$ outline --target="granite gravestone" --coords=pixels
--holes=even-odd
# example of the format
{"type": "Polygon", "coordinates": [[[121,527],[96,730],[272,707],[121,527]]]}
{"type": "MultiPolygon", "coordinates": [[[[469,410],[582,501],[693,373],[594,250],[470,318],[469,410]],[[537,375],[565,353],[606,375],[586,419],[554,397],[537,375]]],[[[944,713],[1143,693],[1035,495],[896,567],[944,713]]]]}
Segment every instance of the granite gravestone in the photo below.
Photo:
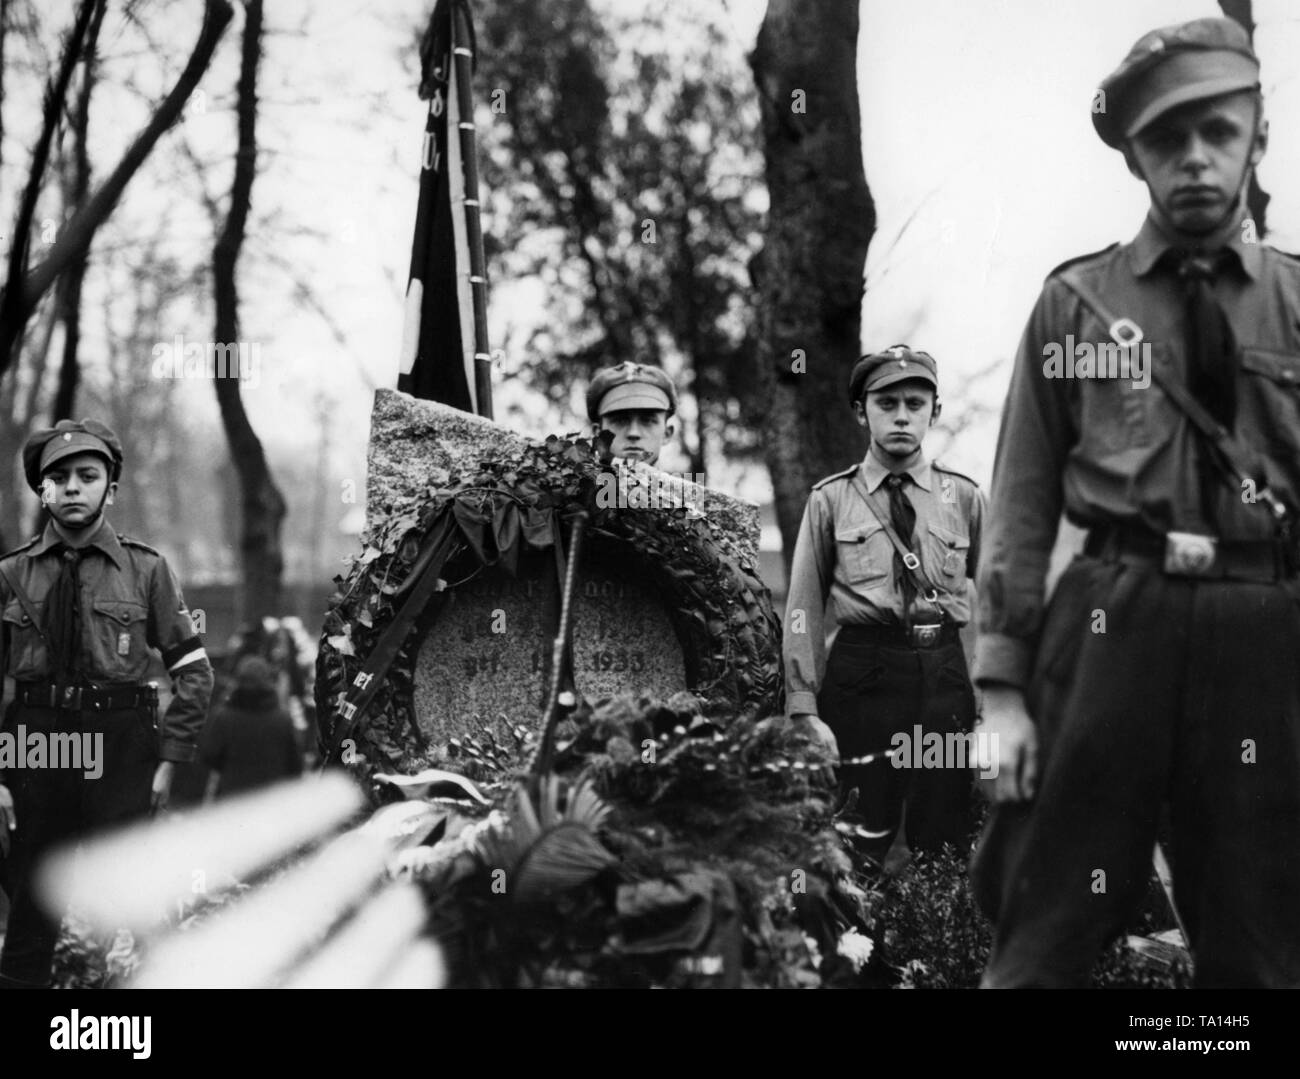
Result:
{"type": "MultiPolygon", "coordinates": [[[[434,741],[477,730],[503,716],[512,724],[540,722],[544,682],[550,661],[559,590],[554,556],[549,552],[524,556],[514,577],[496,568],[483,569],[464,582],[449,582],[445,605],[418,653],[414,684],[415,710],[421,729],[434,741]]],[[[594,541],[584,549],[575,613],[574,671],[580,689],[591,701],[627,691],[665,698],[687,687],[683,657],[662,596],[626,552],[594,541]]],[[[482,417],[384,389],[375,396],[369,449],[367,503],[371,516],[386,502],[414,497],[427,488],[431,473],[470,467],[478,459],[519,451],[527,439],[482,417]]],[[[755,505],[659,473],[663,491],[708,515],[734,553],[757,564],[758,517],[755,505]]]]}

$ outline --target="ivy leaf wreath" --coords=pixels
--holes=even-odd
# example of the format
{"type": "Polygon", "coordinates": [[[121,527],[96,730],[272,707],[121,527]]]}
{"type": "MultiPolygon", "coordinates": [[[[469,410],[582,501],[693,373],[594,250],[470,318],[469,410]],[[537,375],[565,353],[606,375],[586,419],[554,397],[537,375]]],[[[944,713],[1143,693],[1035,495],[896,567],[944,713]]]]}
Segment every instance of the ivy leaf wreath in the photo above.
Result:
{"type": "MultiPolygon", "coordinates": [[[[553,550],[568,517],[585,508],[591,515],[587,534],[595,545],[614,547],[660,591],[682,651],[688,688],[701,700],[703,714],[725,718],[777,714],[783,706],[780,628],[768,592],[748,558],[687,499],[637,496],[637,487],[658,484],[654,471],[610,462],[607,442],[553,436],[507,457],[480,461],[473,471],[434,474],[418,497],[388,504],[370,523],[363,551],[341,577],[326,616],[318,660],[316,687],[321,746],[333,744],[345,723],[339,709],[380,638],[396,616],[423,553],[440,542],[449,553],[444,566],[499,567],[514,576],[523,552],[553,550]],[[613,501],[592,498],[593,491],[614,481],[630,496],[613,501]]],[[[402,645],[350,734],[358,743],[355,761],[366,772],[422,768],[424,756],[403,746],[425,744],[413,710],[414,669],[419,647],[442,607],[436,595],[402,645]]]]}

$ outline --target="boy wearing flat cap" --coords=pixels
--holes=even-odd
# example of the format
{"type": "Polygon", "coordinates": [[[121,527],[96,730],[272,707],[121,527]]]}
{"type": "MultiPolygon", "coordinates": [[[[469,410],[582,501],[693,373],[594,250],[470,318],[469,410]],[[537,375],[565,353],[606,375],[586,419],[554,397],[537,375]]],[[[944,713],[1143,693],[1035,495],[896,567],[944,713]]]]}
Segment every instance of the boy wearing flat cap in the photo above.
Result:
{"type": "Polygon", "coordinates": [[[929,354],[901,345],[861,358],[849,379],[849,402],[871,442],[863,461],[814,485],[806,506],[792,562],[783,638],[787,710],[796,722],[806,723],[840,759],[839,780],[846,794],[855,789],[856,850],[880,866],[902,824],[911,849],[935,850],[947,843],[964,850],[973,827],[971,774],[965,760],[923,759],[920,745],[905,753],[899,747],[933,735],[953,746],[972,728],[976,704],[958,631],[970,618],[968,585],[979,559],[983,497],[972,479],[925,459],[921,440],[939,415],[936,363],[929,354]],[[839,629],[826,656],[828,601],[839,629]]]}
{"type": "Polygon", "coordinates": [[[1084,986],[1099,951],[1125,928],[1147,891],[1161,813],[1171,822],[1173,891],[1201,986],[1299,986],[1300,967],[1300,589],[1294,520],[1300,481],[1300,261],[1257,243],[1243,197],[1267,144],[1257,60],[1239,24],[1211,17],[1147,33],[1100,88],[1093,125],[1149,193],[1150,211],[1133,241],[1063,264],[1048,277],[1019,348],[998,444],[986,560],[981,567],[976,679],[984,691],[985,730],[996,740],[998,775],[987,787],[997,807],[972,868],[977,892],[998,923],[985,986],[1084,986]],[[1061,512],[1088,531],[1086,543],[1045,604],[1044,579],[1061,512]],[[1138,355],[1153,377],[1135,381],[1103,363],[1086,363],[1070,378],[1048,361],[1070,341],[1087,355],[1138,355]]]}
{"type": "Polygon", "coordinates": [[[161,553],[114,531],[103,514],[115,495],[123,463],[121,443],[110,429],[94,420],[64,421],[31,436],[22,451],[27,484],[39,494],[49,518],[41,535],[0,558],[0,672],[15,679],[15,696],[5,711],[4,732],[25,745],[55,744],[51,736],[74,734],[98,748],[93,769],[85,760],[54,768],[53,754],[23,753],[21,764],[8,766],[0,778],[0,842],[7,850],[12,907],[0,962],[0,988],[47,987],[60,922],[40,907],[33,892],[33,875],[43,854],[90,831],[122,823],[166,806],[175,762],[193,760],[213,684],[212,670],[174,576],[161,553]],[[156,688],[145,683],[152,650],[160,653],[173,682],[173,696],[159,733],[155,730],[156,688]]]}
{"type": "Polygon", "coordinates": [[[588,416],[595,426],[593,433],[608,429],[615,436],[610,450],[614,455],[652,466],[657,464],[661,448],[673,431],[671,419],[677,408],[677,396],[672,382],[661,368],[650,365],[628,362],[598,371],[589,386],[586,399],[588,416]]]}

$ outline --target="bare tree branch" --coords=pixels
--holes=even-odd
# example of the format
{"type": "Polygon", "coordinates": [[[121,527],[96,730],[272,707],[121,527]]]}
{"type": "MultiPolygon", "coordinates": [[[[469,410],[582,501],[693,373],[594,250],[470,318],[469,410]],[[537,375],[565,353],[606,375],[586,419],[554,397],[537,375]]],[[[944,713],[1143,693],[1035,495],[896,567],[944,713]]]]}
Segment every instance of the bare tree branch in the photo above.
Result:
{"type": "MultiPolygon", "coordinates": [[[[184,105],[210,63],[217,44],[234,12],[228,0],[206,0],[203,26],[189,62],[160,107],[101,187],[76,211],[46,259],[23,276],[27,230],[48,151],[48,136],[45,152],[34,162],[31,203],[21,235],[14,238],[24,249],[17,262],[11,259],[11,271],[0,307],[0,376],[12,362],[15,346],[34,305],[51,286],[57,277],[88,250],[98,228],[111,214],[128,183],[144,162],[163,133],[176,122],[184,105]]],[[[66,93],[71,70],[61,71],[57,96],[50,107],[56,112],[66,93]]],[[[87,20],[95,0],[83,0],[87,20]]],[[[85,35],[84,28],[77,38],[78,48],[85,35]]]]}
{"type": "Polygon", "coordinates": [[[8,368],[16,344],[40,294],[29,297],[27,293],[26,270],[30,244],[30,231],[49,158],[51,146],[74,70],[79,58],[97,0],[81,0],[75,22],[66,39],[57,74],[47,86],[44,98],[42,124],[33,153],[29,176],[15,218],[6,283],[0,304],[0,375],[8,368]]]}

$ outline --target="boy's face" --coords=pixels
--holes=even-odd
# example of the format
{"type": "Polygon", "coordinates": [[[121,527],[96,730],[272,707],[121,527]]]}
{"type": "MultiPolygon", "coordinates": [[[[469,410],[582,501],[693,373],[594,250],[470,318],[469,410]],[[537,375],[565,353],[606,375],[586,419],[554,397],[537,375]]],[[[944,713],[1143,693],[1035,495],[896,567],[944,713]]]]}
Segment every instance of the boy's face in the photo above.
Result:
{"type": "Polygon", "coordinates": [[[929,383],[922,380],[906,380],[866,394],[857,411],[858,423],[868,428],[873,444],[879,452],[890,457],[907,458],[917,451],[926,432],[938,414],[935,391],[929,383]]]}
{"type": "Polygon", "coordinates": [[[42,500],[58,523],[66,528],[75,529],[84,527],[93,521],[102,505],[112,505],[116,484],[109,481],[109,473],[106,461],[96,453],[81,453],[56,461],[42,476],[42,500]]]}
{"type": "Polygon", "coordinates": [[[653,409],[631,409],[614,411],[601,415],[599,427],[612,432],[614,437],[611,449],[613,455],[634,459],[647,464],[656,464],[664,442],[673,430],[666,411],[653,409]]]}
{"type": "Polygon", "coordinates": [[[1130,140],[1124,154],[1131,172],[1147,184],[1153,205],[1176,230],[1192,235],[1206,234],[1222,224],[1238,197],[1247,169],[1258,163],[1267,147],[1267,125],[1262,119],[1256,128],[1257,99],[1249,90],[1186,104],[1159,117],[1130,140]]]}

